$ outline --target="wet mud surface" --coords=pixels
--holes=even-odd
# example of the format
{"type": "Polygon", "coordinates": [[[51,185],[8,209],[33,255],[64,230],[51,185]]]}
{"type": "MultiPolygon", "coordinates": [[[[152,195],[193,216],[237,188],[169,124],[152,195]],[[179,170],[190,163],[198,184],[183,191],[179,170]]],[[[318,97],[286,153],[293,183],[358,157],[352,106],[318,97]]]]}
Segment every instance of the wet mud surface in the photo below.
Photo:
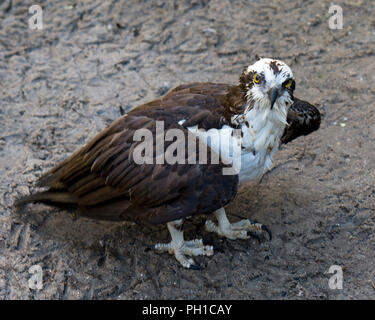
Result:
{"type": "Polygon", "coordinates": [[[43,7],[43,31],[28,29],[29,8],[33,1],[0,1],[0,299],[338,299],[375,299],[375,218],[374,214],[375,146],[375,36],[374,1],[341,1],[344,17],[343,30],[331,30],[328,26],[330,1],[159,1],[47,1],[43,7]],[[144,250],[150,244],[170,241],[166,226],[147,228],[127,223],[112,223],[73,218],[70,213],[42,205],[35,205],[18,214],[12,210],[13,199],[34,190],[33,184],[39,176],[87,141],[126,110],[160,96],[178,84],[199,81],[236,83],[242,68],[255,60],[255,54],[282,59],[292,67],[297,84],[295,96],[315,103],[323,114],[321,129],[286,146],[276,157],[273,169],[264,176],[261,183],[250,183],[242,186],[236,199],[227,209],[230,219],[249,218],[264,223],[273,230],[273,240],[224,240],[204,231],[200,217],[185,224],[186,239],[203,238],[222,248],[214,256],[195,258],[203,267],[202,271],[184,270],[172,256],[144,250]],[[342,266],[344,278],[342,290],[331,290],[327,284],[331,275],[326,273],[332,264],[342,266]],[[43,290],[29,290],[29,267],[39,264],[43,270],[43,290]]]}

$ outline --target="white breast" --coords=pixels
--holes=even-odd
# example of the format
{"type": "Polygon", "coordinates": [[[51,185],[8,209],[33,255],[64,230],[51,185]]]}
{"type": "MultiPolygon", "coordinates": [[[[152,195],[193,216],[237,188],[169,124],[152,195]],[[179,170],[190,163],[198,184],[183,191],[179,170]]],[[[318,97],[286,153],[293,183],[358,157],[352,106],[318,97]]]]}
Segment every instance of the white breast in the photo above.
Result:
{"type": "Polygon", "coordinates": [[[285,107],[281,109],[277,107],[273,109],[265,109],[266,111],[257,110],[256,108],[251,109],[246,115],[244,124],[242,126],[243,137],[242,142],[244,149],[241,155],[241,170],[239,176],[240,182],[250,181],[257,178],[262,175],[267,168],[270,169],[272,165],[272,160],[274,155],[279,148],[280,140],[285,128],[287,111],[285,107]]]}
{"type": "Polygon", "coordinates": [[[220,129],[210,129],[209,131],[199,130],[196,126],[187,128],[194,134],[201,140],[206,143],[224,159],[236,166],[240,182],[246,182],[260,177],[266,169],[272,167],[272,159],[275,153],[279,148],[280,139],[285,128],[287,111],[285,107],[282,110],[277,107],[273,109],[265,108],[260,109],[254,108],[248,111],[241,122],[240,132],[236,132],[232,127],[225,125],[220,129]],[[236,147],[242,150],[236,154],[236,147]]]}

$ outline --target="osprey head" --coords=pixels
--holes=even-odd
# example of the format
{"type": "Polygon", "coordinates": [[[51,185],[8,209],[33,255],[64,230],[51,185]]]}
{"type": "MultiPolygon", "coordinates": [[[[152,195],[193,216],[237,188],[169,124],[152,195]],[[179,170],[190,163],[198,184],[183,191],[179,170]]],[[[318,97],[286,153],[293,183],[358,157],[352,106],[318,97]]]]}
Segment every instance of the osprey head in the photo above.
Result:
{"type": "Polygon", "coordinates": [[[295,83],[291,69],[284,62],[274,59],[262,58],[252,65],[245,68],[240,78],[240,85],[246,93],[245,96],[247,103],[250,108],[256,105],[261,108],[268,108],[272,109],[275,107],[279,108],[283,107],[287,107],[291,105],[293,101],[293,92],[295,88],[295,83]]]}

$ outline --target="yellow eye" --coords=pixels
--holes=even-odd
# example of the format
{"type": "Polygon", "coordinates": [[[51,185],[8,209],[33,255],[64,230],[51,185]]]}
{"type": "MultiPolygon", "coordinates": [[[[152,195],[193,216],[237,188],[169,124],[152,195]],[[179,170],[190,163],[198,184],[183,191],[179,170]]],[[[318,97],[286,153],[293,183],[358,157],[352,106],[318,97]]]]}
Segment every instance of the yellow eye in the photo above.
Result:
{"type": "Polygon", "coordinates": [[[253,79],[254,83],[258,84],[260,82],[260,78],[258,74],[256,72],[253,77],[253,79]]]}
{"type": "Polygon", "coordinates": [[[290,80],[287,80],[284,86],[286,86],[284,87],[288,89],[292,86],[293,82],[292,79],[288,79],[290,80]]]}

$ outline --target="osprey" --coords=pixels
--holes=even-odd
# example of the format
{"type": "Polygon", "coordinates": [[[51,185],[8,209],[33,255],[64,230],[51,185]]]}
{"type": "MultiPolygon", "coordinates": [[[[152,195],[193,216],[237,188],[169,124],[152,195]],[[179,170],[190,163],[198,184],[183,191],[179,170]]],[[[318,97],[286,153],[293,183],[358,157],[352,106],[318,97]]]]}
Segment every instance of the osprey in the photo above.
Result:
{"type": "MultiPolygon", "coordinates": [[[[17,206],[32,202],[42,202],[54,205],[68,204],[77,206],[81,216],[112,221],[126,220],[146,224],[167,224],[172,239],[170,243],[154,245],[154,249],[171,253],[185,268],[197,269],[192,256],[213,254],[213,247],[204,244],[202,240],[185,241],[183,235],[183,220],[198,214],[213,214],[219,223],[206,220],[206,229],[228,239],[245,239],[260,232],[270,232],[264,225],[248,220],[230,223],[223,208],[235,198],[240,183],[259,178],[271,165],[272,158],[281,145],[289,142],[302,135],[307,135],[320,127],[320,113],[314,106],[293,96],[295,81],[291,70],[283,61],[262,58],[255,63],[244,68],[237,85],[217,83],[194,83],[178,86],[161,98],[137,107],[113,122],[86,145],[41,177],[37,185],[49,189],[17,200],[17,206]],[[194,146],[205,145],[206,159],[218,154],[219,161],[200,161],[203,152],[183,153],[184,162],[167,163],[158,161],[157,126],[162,121],[165,130],[176,129],[187,139],[183,144],[184,152],[193,137],[194,146]],[[154,137],[150,156],[152,161],[141,163],[135,161],[136,150],[144,140],[133,139],[139,129],[148,130],[154,137]],[[233,161],[240,164],[231,174],[223,174],[223,170],[231,166],[221,149],[240,145],[240,153],[231,153],[233,161]],[[205,140],[212,129],[225,134],[228,140],[213,137],[205,140]]],[[[159,151],[167,152],[176,139],[168,139],[159,151]]]]}

